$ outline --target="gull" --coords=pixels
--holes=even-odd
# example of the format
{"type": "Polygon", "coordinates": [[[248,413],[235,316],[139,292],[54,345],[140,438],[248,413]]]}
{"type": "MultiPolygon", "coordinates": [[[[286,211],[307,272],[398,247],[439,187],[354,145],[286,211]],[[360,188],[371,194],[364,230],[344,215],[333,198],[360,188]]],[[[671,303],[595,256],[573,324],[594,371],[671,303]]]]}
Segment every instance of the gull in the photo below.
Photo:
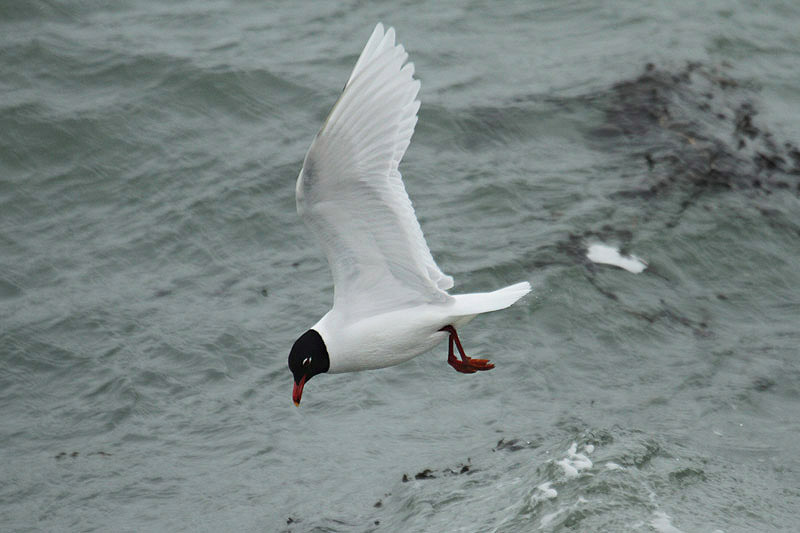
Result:
{"type": "Polygon", "coordinates": [[[492,292],[450,295],[447,291],[455,285],[452,277],[444,274],[434,261],[397,168],[410,142],[417,121],[419,81],[414,78],[414,67],[402,45],[395,43],[395,31],[378,23],[361,53],[342,92],[308,150],[296,185],[297,211],[323,248],[332,272],[334,285],[333,308],[293,343],[287,363],[294,377],[293,402],[299,406],[305,384],[317,374],[361,371],[397,365],[427,351],[448,338],[448,364],[461,374],[494,369],[489,360],[467,357],[456,330],[479,314],[507,308],[531,290],[529,282],[521,282],[492,292]]]}

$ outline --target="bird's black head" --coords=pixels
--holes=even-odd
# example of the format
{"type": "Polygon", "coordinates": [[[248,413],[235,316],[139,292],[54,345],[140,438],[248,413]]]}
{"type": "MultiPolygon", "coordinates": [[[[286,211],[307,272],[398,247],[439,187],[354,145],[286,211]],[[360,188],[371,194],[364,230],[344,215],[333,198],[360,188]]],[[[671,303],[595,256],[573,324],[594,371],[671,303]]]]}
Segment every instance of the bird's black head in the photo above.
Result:
{"type": "Polygon", "coordinates": [[[295,405],[299,405],[305,383],[314,376],[320,373],[327,372],[330,366],[329,356],[324,342],[321,336],[317,331],[310,329],[296,340],[290,352],[288,359],[288,366],[294,377],[293,398],[295,405]]]}

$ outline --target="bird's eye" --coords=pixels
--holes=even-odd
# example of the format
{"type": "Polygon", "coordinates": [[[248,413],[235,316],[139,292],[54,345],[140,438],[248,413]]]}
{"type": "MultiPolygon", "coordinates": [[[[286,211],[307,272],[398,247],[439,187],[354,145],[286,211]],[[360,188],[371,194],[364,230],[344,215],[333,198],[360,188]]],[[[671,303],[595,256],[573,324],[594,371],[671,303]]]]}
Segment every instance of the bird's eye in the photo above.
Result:
{"type": "Polygon", "coordinates": [[[306,367],[310,365],[311,363],[311,359],[309,356],[302,361],[302,366],[306,367]]]}

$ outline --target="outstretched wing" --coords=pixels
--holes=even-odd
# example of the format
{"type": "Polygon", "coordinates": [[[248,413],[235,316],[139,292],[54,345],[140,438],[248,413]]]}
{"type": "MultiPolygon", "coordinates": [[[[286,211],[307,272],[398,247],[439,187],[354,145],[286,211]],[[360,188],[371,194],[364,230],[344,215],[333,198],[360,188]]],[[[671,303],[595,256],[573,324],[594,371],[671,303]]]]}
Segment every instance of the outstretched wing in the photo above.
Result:
{"type": "Polygon", "coordinates": [[[453,280],[439,269],[432,257],[397,168],[408,146],[417,121],[419,81],[413,78],[414,70],[402,45],[396,44],[393,27],[385,31],[379,22],[364,48],[342,93],[310,147],[297,182],[296,194],[298,211],[324,248],[334,279],[334,308],[351,316],[362,316],[417,303],[445,302],[452,298],[445,291],[453,286],[453,280]]]}

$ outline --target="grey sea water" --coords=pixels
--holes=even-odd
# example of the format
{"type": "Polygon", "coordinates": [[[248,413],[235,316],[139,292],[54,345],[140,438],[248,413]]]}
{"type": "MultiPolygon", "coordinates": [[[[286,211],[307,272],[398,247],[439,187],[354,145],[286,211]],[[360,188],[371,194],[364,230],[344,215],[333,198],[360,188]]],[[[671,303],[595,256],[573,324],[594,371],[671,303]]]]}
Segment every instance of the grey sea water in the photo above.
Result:
{"type": "Polygon", "coordinates": [[[496,531],[797,532],[800,507],[800,66],[799,4],[784,2],[295,2],[34,2],[1,3],[0,7],[0,531],[496,531]],[[534,293],[506,311],[481,316],[460,333],[468,351],[496,363],[494,371],[462,376],[446,365],[446,345],[400,366],[373,372],[316,377],[306,388],[301,409],[293,407],[286,358],[293,340],[329,309],[333,291],[326,262],[294,211],[294,182],[305,154],[377,20],[395,27],[422,81],[420,121],[401,170],[434,256],[460,292],[487,290],[528,279],[534,293]],[[586,247],[596,241],[617,246],[649,262],[640,275],[586,260],[586,247]]]}

